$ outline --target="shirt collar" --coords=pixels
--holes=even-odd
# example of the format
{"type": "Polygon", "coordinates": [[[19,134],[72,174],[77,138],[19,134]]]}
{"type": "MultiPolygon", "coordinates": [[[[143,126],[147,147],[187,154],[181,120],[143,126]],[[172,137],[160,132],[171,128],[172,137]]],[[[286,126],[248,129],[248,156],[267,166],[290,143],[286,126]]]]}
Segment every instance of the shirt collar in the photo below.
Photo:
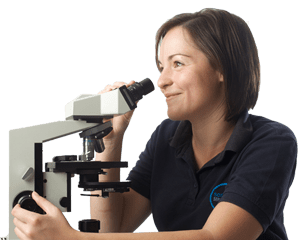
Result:
{"type": "Polygon", "coordinates": [[[230,138],[225,147],[225,150],[228,150],[236,152],[240,152],[251,139],[253,131],[253,129],[247,109],[241,113],[241,114],[232,133],[230,138]]]}
{"type": "Polygon", "coordinates": [[[180,122],[175,132],[174,136],[169,139],[170,146],[176,148],[181,146],[191,139],[192,135],[192,130],[191,123],[187,120],[180,122]]]}
{"type": "MultiPolygon", "coordinates": [[[[227,143],[223,152],[227,151],[240,152],[244,147],[251,139],[252,134],[253,130],[252,126],[247,109],[241,113],[235,126],[230,138],[227,143]]],[[[178,157],[184,153],[188,149],[188,145],[191,143],[192,131],[191,123],[186,120],[180,122],[177,128],[173,137],[169,139],[170,146],[176,148],[176,153],[178,157]]],[[[222,159],[218,160],[221,161],[222,159]]]]}

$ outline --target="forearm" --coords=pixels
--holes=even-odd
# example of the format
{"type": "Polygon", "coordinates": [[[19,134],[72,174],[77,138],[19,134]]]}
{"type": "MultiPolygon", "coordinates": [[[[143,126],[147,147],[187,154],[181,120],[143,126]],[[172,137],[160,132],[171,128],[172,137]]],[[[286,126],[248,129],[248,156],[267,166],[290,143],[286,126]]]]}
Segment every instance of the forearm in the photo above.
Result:
{"type": "Polygon", "coordinates": [[[113,139],[109,140],[107,140],[103,139],[104,143],[105,149],[102,153],[97,153],[95,159],[97,161],[103,161],[108,162],[120,161],[121,157],[122,146],[123,136],[119,136],[113,139]]]}
{"type": "Polygon", "coordinates": [[[86,240],[84,239],[93,240],[107,240],[105,239],[114,240],[178,240],[176,239],[181,240],[183,239],[188,240],[214,240],[213,236],[212,235],[209,231],[203,230],[189,230],[185,231],[181,231],[163,232],[138,233],[84,233],[78,232],[78,237],[75,239],[81,239],[86,240]]]}
{"type": "MultiPolygon", "coordinates": [[[[91,218],[95,219],[99,219],[101,222],[101,232],[115,232],[119,230],[122,212],[123,203],[123,199],[122,194],[118,193],[113,193],[109,195],[109,198],[95,197],[91,197],[90,201],[91,211],[91,218]]],[[[104,152],[96,155],[96,161],[120,161],[122,144],[122,139],[110,144],[107,142],[105,146],[106,148],[104,152]]],[[[107,175],[99,174],[99,182],[114,182],[120,180],[120,169],[116,168],[112,168],[110,169],[104,169],[105,172],[107,172],[107,175]]],[[[93,191],[92,194],[99,194],[101,197],[101,191],[93,191]]]]}

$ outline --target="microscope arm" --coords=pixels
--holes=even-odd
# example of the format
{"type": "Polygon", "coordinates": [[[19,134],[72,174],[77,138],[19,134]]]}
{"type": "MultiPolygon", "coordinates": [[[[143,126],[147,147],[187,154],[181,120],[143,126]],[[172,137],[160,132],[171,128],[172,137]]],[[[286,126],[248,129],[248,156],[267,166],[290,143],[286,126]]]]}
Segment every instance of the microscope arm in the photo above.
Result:
{"type": "MultiPolygon", "coordinates": [[[[9,184],[10,188],[9,195],[9,202],[13,203],[17,195],[25,190],[37,191],[42,197],[45,193],[43,187],[43,174],[42,167],[43,163],[42,154],[42,143],[85,130],[98,125],[98,123],[87,123],[83,121],[77,121],[70,120],[66,121],[62,121],[45,124],[29,127],[9,131],[10,150],[9,148],[10,162],[9,171],[9,184]]],[[[65,178],[64,174],[56,174],[55,180],[62,185],[67,185],[63,183],[65,179],[58,179],[61,178],[65,178]]],[[[9,213],[11,223],[14,217],[9,213]]],[[[14,205],[10,204],[10,213],[14,205]]],[[[65,211],[67,210],[62,209],[60,205],[60,209],[65,211]]],[[[57,188],[61,187],[58,184],[57,188]]],[[[56,191],[52,191],[53,194],[56,191]]],[[[51,174],[46,173],[50,176],[51,174]]]]}

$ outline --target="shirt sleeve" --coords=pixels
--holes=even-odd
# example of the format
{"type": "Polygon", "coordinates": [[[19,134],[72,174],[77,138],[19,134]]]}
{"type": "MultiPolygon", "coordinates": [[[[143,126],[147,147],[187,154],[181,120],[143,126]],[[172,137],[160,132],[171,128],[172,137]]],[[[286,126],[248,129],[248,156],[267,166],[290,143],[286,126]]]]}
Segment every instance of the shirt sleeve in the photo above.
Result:
{"type": "Polygon", "coordinates": [[[288,196],[289,188],[291,186],[295,173],[297,153],[297,144],[294,134],[286,127],[282,126],[279,128],[273,128],[269,127],[256,134],[247,146],[242,151],[239,159],[231,175],[221,201],[225,201],[230,202],[243,208],[255,217],[261,224],[265,231],[275,218],[278,213],[284,208],[285,202],[288,196]]]}
{"type": "Polygon", "coordinates": [[[150,199],[151,180],[152,172],[153,161],[155,149],[155,146],[160,125],[152,135],[146,146],[145,150],[141,153],[135,167],[131,170],[127,179],[131,181],[131,188],[143,196],[149,199],[150,199]]]}

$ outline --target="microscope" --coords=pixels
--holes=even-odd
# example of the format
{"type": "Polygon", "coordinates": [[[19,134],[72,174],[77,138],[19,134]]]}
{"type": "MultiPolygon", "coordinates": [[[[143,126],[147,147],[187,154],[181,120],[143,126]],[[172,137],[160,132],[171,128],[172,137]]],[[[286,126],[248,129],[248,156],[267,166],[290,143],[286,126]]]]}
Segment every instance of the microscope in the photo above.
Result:
{"type": "MultiPolygon", "coordinates": [[[[71,212],[71,179],[75,174],[79,174],[79,182],[78,187],[86,191],[91,191],[100,190],[101,195],[85,194],[81,194],[87,196],[93,196],[107,198],[109,194],[117,192],[121,193],[129,191],[130,181],[120,182],[99,182],[99,174],[106,174],[105,169],[129,167],[127,162],[112,162],[92,161],[94,157],[94,151],[100,153],[104,151],[103,137],[109,134],[113,127],[110,121],[104,123],[102,119],[109,119],[132,110],[137,107],[135,103],[145,95],[154,90],[154,86],[150,79],[147,78],[140,82],[137,82],[127,88],[125,85],[121,87],[105,93],[96,95],[82,95],[67,104],[65,108],[65,114],[66,120],[13,130],[9,131],[9,235],[5,238],[0,239],[11,240],[17,240],[18,238],[14,232],[13,216],[10,213],[15,205],[19,203],[22,208],[41,214],[46,214],[36,203],[31,197],[31,193],[35,191],[42,196],[51,202],[63,212],[71,212]],[[83,141],[83,151],[81,155],[73,155],[57,156],[53,157],[52,161],[45,163],[45,172],[43,172],[43,143],[78,132],[83,141]]],[[[79,222],[79,230],[85,232],[99,232],[100,226],[100,221],[92,219],[86,219],[79,222]]]]}

